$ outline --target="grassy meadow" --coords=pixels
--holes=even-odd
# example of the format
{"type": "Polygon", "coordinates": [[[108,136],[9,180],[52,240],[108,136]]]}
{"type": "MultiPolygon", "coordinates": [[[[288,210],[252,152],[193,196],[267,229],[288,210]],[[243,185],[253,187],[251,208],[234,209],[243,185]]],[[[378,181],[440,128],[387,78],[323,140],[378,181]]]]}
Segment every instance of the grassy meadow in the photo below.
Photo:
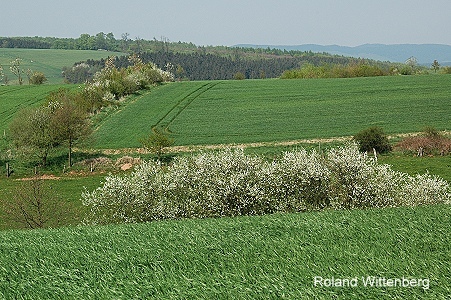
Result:
{"type": "Polygon", "coordinates": [[[147,94],[139,97],[133,103],[122,108],[105,120],[95,132],[96,148],[117,148],[140,147],[139,136],[149,134],[151,126],[156,124],[168,126],[177,145],[239,143],[278,141],[346,136],[351,136],[360,131],[371,126],[380,126],[389,134],[413,132],[421,131],[425,126],[432,126],[440,130],[450,129],[451,120],[451,102],[449,98],[451,91],[451,76],[398,76],[348,79],[278,80],[222,81],[214,82],[178,82],[161,86],[147,94]]]}
{"type": "MultiPolygon", "coordinates": [[[[61,73],[63,67],[71,67],[75,62],[85,61],[88,59],[92,59],[96,60],[110,56],[118,56],[123,54],[121,53],[104,51],[84,50],[70,50],[48,49],[18,49],[0,48],[0,65],[2,65],[5,73],[8,77],[10,84],[17,84],[17,79],[9,70],[10,62],[16,58],[20,58],[23,60],[21,66],[23,70],[32,69],[30,70],[43,72],[48,80],[48,84],[60,84],[64,82],[61,73]]],[[[24,75],[24,82],[26,85],[26,75],[24,75]]]]}
{"type": "Polygon", "coordinates": [[[441,205],[410,208],[314,212],[299,214],[278,214],[265,216],[157,222],[145,224],[68,228],[48,230],[0,232],[0,297],[8,299],[113,299],[336,299],[449,299],[451,292],[449,277],[451,270],[451,207],[441,205]],[[387,278],[429,279],[429,286],[403,287],[365,287],[363,279],[371,276],[387,278]],[[358,286],[341,288],[314,286],[314,276],[326,278],[358,278],[358,286]]]}
{"type": "Polygon", "coordinates": [[[3,135],[5,130],[8,130],[9,125],[17,112],[24,108],[32,106],[38,106],[44,102],[48,94],[61,88],[67,88],[74,89],[78,87],[74,85],[58,84],[60,85],[26,85],[20,86],[16,85],[6,86],[0,86],[0,129],[3,135]]]}
{"type": "MultiPolygon", "coordinates": [[[[153,125],[168,126],[177,145],[271,142],[315,138],[326,138],[353,135],[363,129],[373,125],[381,126],[389,134],[421,131],[424,126],[433,126],[440,130],[448,129],[451,122],[451,104],[449,100],[451,75],[437,75],[342,79],[212,81],[176,82],[158,86],[129,97],[115,108],[110,108],[95,118],[95,131],[87,144],[78,146],[75,155],[75,161],[103,156],[102,149],[117,150],[123,148],[141,147],[139,139],[149,134],[153,125]],[[82,147],[95,148],[90,150],[82,147]]],[[[32,86],[0,86],[0,132],[8,134],[8,125],[17,111],[24,107],[42,103],[48,93],[61,87],[75,89],[77,85],[54,85],[32,86]]],[[[451,181],[451,162],[449,156],[419,158],[397,153],[379,157],[381,162],[393,165],[395,169],[412,174],[430,172],[451,181]]],[[[0,181],[0,188],[6,192],[8,186],[18,186],[19,182],[9,181],[32,174],[33,165],[12,162],[13,178],[6,179],[3,172],[0,181]]],[[[271,158],[283,151],[298,147],[317,148],[318,144],[296,144],[289,146],[265,146],[246,150],[271,158]]],[[[59,151],[49,158],[53,166],[45,171],[63,178],[70,178],[72,174],[63,172],[66,156],[65,151],[59,151]]],[[[65,184],[57,184],[59,194],[77,207],[81,207],[80,197],[84,178],[77,175],[80,189],[66,193],[65,184]]],[[[131,153],[118,151],[114,156],[108,155],[114,160],[131,153]]],[[[89,173],[89,166],[74,168],[81,174],[89,173]]],[[[322,149],[329,148],[341,142],[321,144],[322,149]]],[[[96,186],[90,177],[85,185],[92,189],[96,186]]],[[[3,138],[0,143],[5,151],[8,142],[3,138]]],[[[0,159],[3,170],[6,161],[4,155],[0,159]]],[[[146,158],[150,156],[136,153],[132,155],[146,158]]],[[[98,186],[103,179],[95,176],[98,186]]],[[[6,229],[10,225],[0,226],[6,229]]]]}
{"type": "MultiPolygon", "coordinates": [[[[101,299],[105,298],[192,299],[449,299],[451,295],[449,276],[451,272],[451,207],[446,205],[409,208],[330,211],[216,219],[164,221],[147,224],[67,227],[33,231],[17,230],[0,215],[0,298],[11,299],[101,299]],[[430,287],[364,287],[362,277],[369,277],[430,279],[430,287]],[[338,288],[314,286],[314,276],[326,278],[359,278],[358,287],[338,288]]],[[[431,75],[344,79],[211,81],[177,82],[158,86],[129,97],[114,107],[109,108],[94,118],[95,129],[88,145],[79,145],[74,155],[76,161],[102,156],[115,160],[127,155],[150,157],[136,152],[125,152],[120,149],[141,147],[139,139],[149,134],[153,125],[168,127],[177,146],[270,142],[349,136],[373,125],[381,126],[389,134],[419,132],[426,126],[432,126],[439,130],[449,130],[451,122],[451,75],[431,75]],[[106,148],[115,154],[104,154],[106,148]]],[[[62,171],[66,153],[61,150],[49,158],[54,165],[43,171],[55,177],[46,181],[61,199],[80,214],[63,225],[77,223],[82,216],[81,194],[85,186],[90,192],[99,186],[108,172],[121,173],[117,166],[90,174],[88,165],[77,164],[70,170],[62,171]]],[[[77,86],[47,84],[42,86],[0,86],[0,129],[7,137],[9,123],[20,108],[42,103],[48,93],[61,87],[77,88],[77,86]]],[[[449,156],[419,158],[400,153],[379,156],[379,162],[392,164],[394,169],[412,174],[428,172],[439,175],[451,183],[451,161],[449,156]]],[[[33,165],[17,165],[11,178],[6,178],[3,171],[7,141],[4,137],[0,142],[0,201],[8,201],[23,182],[19,178],[31,176],[33,165]]],[[[249,148],[245,151],[262,154],[270,158],[297,146],[320,147],[316,144],[295,144],[249,148]]],[[[8,49],[0,49],[0,65],[9,60],[8,49]]],[[[54,64],[70,65],[79,60],[71,56],[69,64],[56,57],[54,64]]],[[[34,56],[27,57],[25,49],[23,59],[39,61],[37,53],[29,50],[34,56]]],[[[340,143],[336,141],[320,146],[325,149],[340,143]]],[[[92,51],[87,58],[108,53],[92,51]]]]}

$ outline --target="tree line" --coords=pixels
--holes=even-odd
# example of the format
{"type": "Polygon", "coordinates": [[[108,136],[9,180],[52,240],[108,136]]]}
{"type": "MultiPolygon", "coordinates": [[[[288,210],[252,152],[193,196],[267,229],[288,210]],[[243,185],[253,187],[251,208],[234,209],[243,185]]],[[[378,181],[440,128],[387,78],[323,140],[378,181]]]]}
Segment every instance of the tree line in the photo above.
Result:
{"type": "MultiPolygon", "coordinates": [[[[192,53],[197,52],[214,54],[220,56],[229,56],[242,57],[251,59],[256,57],[293,56],[315,56],[318,54],[311,51],[285,50],[269,47],[265,48],[214,46],[198,46],[190,42],[174,42],[165,37],[158,39],[154,37],[152,40],[146,40],[139,37],[131,38],[129,33],[123,33],[120,39],[116,38],[112,32],[108,33],[100,32],[94,35],[83,33],[77,38],[39,37],[0,37],[0,48],[51,49],[78,50],[104,50],[128,53],[151,52],[171,52],[192,53]]],[[[331,55],[326,53],[322,53],[322,55],[331,55]]]]}
{"type": "MultiPolygon", "coordinates": [[[[238,79],[240,74],[242,79],[253,79],[278,78],[287,70],[297,69],[305,65],[321,66],[326,65],[338,65],[342,66],[351,65],[357,65],[367,63],[368,60],[338,56],[321,54],[313,55],[308,54],[292,56],[291,55],[279,56],[270,58],[266,57],[259,57],[247,59],[239,55],[233,55],[223,56],[216,54],[204,52],[197,52],[187,53],[167,51],[141,52],[138,56],[145,62],[153,62],[160,67],[164,68],[173,73],[176,80],[221,80],[238,79]]],[[[63,68],[63,76],[66,81],[70,83],[82,83],[90,80],[95,72],[99,70],[105,63],[105,59],[98,60],[88,60],[84,62],[78,62],[72,66],[63,68]]],[[[128,67],[130,63],[126,56],[116,57],[115,63],[116,67],[128,67]]],[[[374,65],[379,64],[381,68],[388,69],[388,64],[372,62],[374,65]]]]}
{"type": "Polygon", "coordinates": [[[0,37],[0,48],[15,48],[38,49],[54,49],[77,50],[95,50],[102,49],[112,51],[119,51],[121,47],[120,41],[116,40],[111,32],[106,34],[102,32],[95,35],[81,34],[79,38],[67,38],[45,37],[0,37]]]}
{"type": "MultiPolygon", "coordinates": [[[[150,40],[145,40],[138,37],[132,39],[128,33],[122,34],[120,39],[116,39],[113,33],[106,33],[101,32],[94,35],[82,34],[77,38],[33,37],[0,37],[0,48],[62,49],[75,50],[103,50],[123,52],[129,54],[137,53],[144,62],[152,62],[163,68],[168,66],[173,68],[167,71],[173,72],[177,80],[213,80],[279,78],[286,70],[299,69],[306,65],[312,65],[316,67],[327,65],[332,66],[337,65],[341,66],[369,64],[378,66],[382,69],[388,69],[389,63],[378,62],[370,60],[306,51],[285,50],[266,48],[256,48],[217,46],[197,46],[192,43],[180,42],[172,42],[166,37],[150,40]]],[[[70,83],[81,83],[91,80],[94,74],[104,66],[105,60],[94,61],[89,60],[63,68],[63,78],[70,83]]],[[[116,67],[129,67],[126,55],[115,60],[116,67]]]]}

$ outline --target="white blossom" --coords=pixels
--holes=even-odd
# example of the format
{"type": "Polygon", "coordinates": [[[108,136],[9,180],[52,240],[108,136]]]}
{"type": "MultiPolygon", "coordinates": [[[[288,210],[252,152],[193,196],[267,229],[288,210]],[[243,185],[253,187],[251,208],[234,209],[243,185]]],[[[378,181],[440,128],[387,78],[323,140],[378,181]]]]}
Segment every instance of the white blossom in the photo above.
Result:
{"type": "Polygon", "coordinates": [[[218,152],[204,152],[196,155],[177,157],[168,167],[152,161],[146,162],[137,167],[133,173],[127,176],[109,175],[102,186],[91,192],[85,191],[82,196],[83,203],[92,209],[87,223],[134,222],[143,222],[163,219],[194,218],[264,214],[268,213],[301,211],[326,208],[342,209],[347,208],[408,206],[441,203],[450,203],[451,196],[449,184],[442,179],[428,174],[413,176],[391,170],[391,166],[378,164],[375,160],[358,151],[357,145],[352,144],[330,150],[325,156],[313,151],[309,152],[303,149],[284,153],[281,158],[269,162],[258,156],[246,155],[242,149],[233,150],[229,149],[218,152]]]}

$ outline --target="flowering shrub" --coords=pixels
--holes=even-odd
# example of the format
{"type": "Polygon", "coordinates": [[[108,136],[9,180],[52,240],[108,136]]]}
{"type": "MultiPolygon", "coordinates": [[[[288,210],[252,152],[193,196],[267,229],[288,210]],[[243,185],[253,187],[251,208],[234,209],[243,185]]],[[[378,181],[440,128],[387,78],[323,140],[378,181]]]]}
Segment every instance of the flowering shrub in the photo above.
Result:
{"type": "Polygon", "coordinates": [[[451,204],[451,197],[449,191],[449,186],[448,182],[436,176],[427,173],[425,174],[419,174],[415,176],[405,176],[404,181],[401,187],[399,201],[401,205],[412,206],[432,204],[440,202],[451,204]]]}
{"type": "Polygon", "coordinates": [[[204,153],[187,157],[178,157],[168,167],[152,161],[143,163],[131,174],[125,177],[109,175],[102,186],[91,192],[85,191],[82,195],[83,203],[91,209],[86,222],[95,224],[129,222],[143,222],[166,219],[217,217],[223,216],[254,215],[278,212],[291,212],[327,208],[341,209],[346,208],[381,207],[443,203],[450,203],[451,196],[449,184],[441,179],[428,174],[413,176],[391,170],[390,166],[377,164],[376,161],[359,152],[356,144],[333,149],[323,156],[315,151],[300,150],[284,153],[282,157],[270,163],[257,156],[245,155],[243,150],[226,150],[216,153],[204,153]]]}
{"type": "Polygon", "coordinates": [[[395,206],[400,182],[404,175],[401,173],[391,170],[390,166],[377,164],[375,159],[368,157],[366,153],[359,153],[357,144],[352,144],[347,146],[331,149],[328,155],[328,164],[332,174],[331,184],[329,188],[329,196],[333,206],[339,208],[370,207],[378,207],[395,206]]]}
{"type": "Polygon", "coordinates": [[[281,159],[272,163],[266,170],[261,186],[265,188],[265,196],[270,198],[272,202],[276,203],[277,211],[302,211],[311,208],[322,208],[329,205],[328,188],[329,187],[331,174],[325,163],[324,159],[315,151],[309,153],[303,149],[299,151],[289,152],[285,152],[281,159]]]}
{"type": "Polygon", "coordinates": [[[158,190],[153,189],[157,181],[156,175],[161,174],[162,167],[157,163],[153,162],[145,162],[134,173],[126,177],[115,176],[111,175],[106,177],[102,187],[100,187],[90,193],[86,191],[82,194],[83,200],[83,204],[91,207],[91,215],[87,217],[86,221],[93,224],[141,222],[158,219],[158,190]]]}
{"type": "Polygon", "coordinates": [[[174,81],[174,77],[172,73],[159,69],[155,64],[151,63],[144,64],[137,56],[132,56],[128,59],[134,64],[127,68],[118,69],[115,65],[115,57],[111,57],[106,60],[104,68],[93,75],[93,80],[87,83],[81,93],[82,99],[80,104],[89,112],[94,113],[99,109],[110,104],[114,100],[118,100],[123,97],[134,93],[140,90],[146,89],[148,86],[164,82],[174,81]]]}
{"type": "Polygon", "coordinates": [[[259,200],[258,186],[263,160],[257,157],[246,156],[242,150],[227,150],[219,154],[211,153],[203,153],[196,156],[179,158],[166,170],[166,183],[168,187],[165,201],[175,204],[177,217],[211,217],[261,214],[268,210],[259,200]]]}

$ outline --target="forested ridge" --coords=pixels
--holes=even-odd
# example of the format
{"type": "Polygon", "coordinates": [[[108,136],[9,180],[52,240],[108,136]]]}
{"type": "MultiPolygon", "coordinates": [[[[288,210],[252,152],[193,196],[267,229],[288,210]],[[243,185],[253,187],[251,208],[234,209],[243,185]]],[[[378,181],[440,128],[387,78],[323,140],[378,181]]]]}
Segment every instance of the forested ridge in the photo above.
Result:
{"type": "MultiPolygon", "coordinates": [[[[144,62],[152,62],[169,71],[173,72],[177,80],[216,80],[277,78],[281,76],[284,71],[292,69],[298,68],[304,64],[310,64],[317,65],[328,64],[346,65],[352,63],[357,64],[363,60],[352,58],[347,58],[338,56],[322,55],[308,55],[291,57],[289,56],[282,56],[270,58],[260,58],[248,59],[241,57],[221,56],[209,53],[183,53],[157,51],[153,52],[146,52],[138,54],[144,62]],[[242,78],[237,78],[237,76],[242,76],[242,78]]],[[[64,73],[65,79],[71,82],[77,82],[77,79],[81,78],[80,73],[92,74],[95,72],[89,70],[97,70],[103,67],[105,63],[104,59],[95,61],[91,60],[84,62],[80,62],[69,68],[65,68],[64,73]]],[[[121,56],[116,58],[115,63],[116,67],[127,67],[130,63],[126,56],[121,56]]]]}
{"type": "MultiPolygon", "coordinates": [[[[174,73],[176,80],[212,80],[245,79],[278,78],[287,70],[298,69],[307,64],[315,66],[330,65],[338,65],[342,66],[364,64],[376,65],[384,69],[389,69],[389,64],[385,63],[324,53],[314,53],[310,51],[291,51],[267,48],[263,49],[240,47],[214,46],[197,46],[192,43],[180,42],[172,42],[163,37],[157,40],[130,39],[128,34],[123,34],[121,39],[116,39],[112,33],[106,34],[102,32],[95,35],[83,34],[78,38],[32,37],[0,37],[0,48],[56,49],[77,50],[101,50],[116,51],[120,53],[115,61],[116,67],[126,67],[130,65],[126,54],[138,53],[143,62],[152,62],[161,68],[174,73]]],[[[91,79],[94,73],[104,67],[105,60],[89,60],[85,62],[78,62],[63,69],[63,78],[70,83],[81,83],[91,79]]]]}

